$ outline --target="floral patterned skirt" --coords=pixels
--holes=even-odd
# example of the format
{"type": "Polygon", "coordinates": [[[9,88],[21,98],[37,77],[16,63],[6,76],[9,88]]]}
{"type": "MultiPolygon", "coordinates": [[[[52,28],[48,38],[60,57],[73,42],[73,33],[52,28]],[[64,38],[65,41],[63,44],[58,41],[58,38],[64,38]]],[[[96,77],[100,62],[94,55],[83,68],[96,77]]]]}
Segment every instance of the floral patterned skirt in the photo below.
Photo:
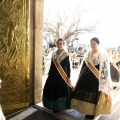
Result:
{"type": "Polygon", "coordinates": [[[81,113],[85,114],[99,116],[97,115],[104,114],[110,114],[111,112],[111,99],[110,101],[106,101],[105,98],[105,94],[101,92],[100,95],[99,99],[97,104],[92,104],[94,103],[87,102],[73,98],[72,97],[71,104],[71,108],[74,109],[75,109],[81,113]]]}

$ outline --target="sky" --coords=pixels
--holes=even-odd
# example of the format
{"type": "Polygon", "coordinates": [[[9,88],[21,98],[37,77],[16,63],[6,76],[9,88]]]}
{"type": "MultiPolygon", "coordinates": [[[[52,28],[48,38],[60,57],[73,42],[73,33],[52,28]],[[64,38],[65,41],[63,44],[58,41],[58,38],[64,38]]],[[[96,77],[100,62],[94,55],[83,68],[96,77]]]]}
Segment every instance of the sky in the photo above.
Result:
{"type": "Polygon", "coordinates": [[[94,37],[98,37],[100,41],[101,44],[105,47],[116,47],[120,46],[120,7],[120,0],[44,0],[44,19],[48,18],[52,20],[56,20],[56,14],[59,12],[61,15],[65,12],[68,17],[69,15],[69,19],[71,19],[74,12],[76,10],[82,11],[86,10],[89,12],[87,12],[83,15],[81,19],[81,23],[83,26],[89,24],[93,24],[96,22],[97,22],[96,27],[96,32],[94,33],[88,33],[80,35],[79,36],[79,43],[81,44],[85,44],[89,45],[89,43],[90,39],[94,37]]]}

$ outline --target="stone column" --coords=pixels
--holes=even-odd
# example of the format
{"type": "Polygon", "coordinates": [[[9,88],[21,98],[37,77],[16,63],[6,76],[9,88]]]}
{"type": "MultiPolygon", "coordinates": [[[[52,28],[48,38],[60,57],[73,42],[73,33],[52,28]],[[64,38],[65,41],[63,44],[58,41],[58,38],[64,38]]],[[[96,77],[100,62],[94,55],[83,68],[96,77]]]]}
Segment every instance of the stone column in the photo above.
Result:
{"type": "Polygon", "coordinates": [[[35,104],[41,102],[42,96],[41,97],[42,93],[42,62],[43,46],[43,0],[34,0],[33,5],[34,3],[34,11],[33,15],[34,13],[33,17],[34,17],[33,21],[34,37],[33,36],[34,44],[34,49],[33,47],[34,51],[34,102],[35,104]]]}

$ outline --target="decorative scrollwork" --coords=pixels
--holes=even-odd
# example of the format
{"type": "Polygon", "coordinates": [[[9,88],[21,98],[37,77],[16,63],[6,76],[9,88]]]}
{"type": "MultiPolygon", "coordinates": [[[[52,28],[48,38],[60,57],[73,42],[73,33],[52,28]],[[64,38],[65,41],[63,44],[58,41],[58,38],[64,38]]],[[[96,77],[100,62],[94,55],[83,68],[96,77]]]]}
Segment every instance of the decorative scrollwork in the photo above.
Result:
{"type": "Polygon", "coordinates": [[[27,29],[28,24],[27,22],[30,16],[26,17],[26,14],[28,14],[29,8],[27,8],[29,2],[28,1],[30,0],[0,0],[0,77],[2,80],[2,86],[0,96],[0,103],[1,103],[3,107],[3,111],[5,111],[5,114],[8,114],[15,110],[26,107],[29,103],[29,91],[28,86],[29,76],[28,78],[29,72],[28,68],[29,68],[27,57],[28,58],[27,54],[28,52],[28,39],[27,41],[28,35],[28,27],[27,29]],[[27,90],[26,88],[27,85],[27,90]]]}

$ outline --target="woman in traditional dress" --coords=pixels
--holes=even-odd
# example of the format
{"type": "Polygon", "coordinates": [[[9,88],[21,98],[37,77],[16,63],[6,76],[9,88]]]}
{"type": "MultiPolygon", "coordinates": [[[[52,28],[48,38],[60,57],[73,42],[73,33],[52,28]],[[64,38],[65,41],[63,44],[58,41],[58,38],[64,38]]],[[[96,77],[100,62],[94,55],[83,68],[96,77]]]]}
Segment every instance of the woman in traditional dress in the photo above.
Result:
{"type": "Polygon", "coordinates": [[[48,77],[45,84],[43,91],[43,103],[44,107],[48,108],[49,109],[54,111],[52,112],[55,112],[59,110],[65,110],[70,108],[71,98],[71,90],[70,73],[71,69],[70,64],[70,59],[69,55],[67,51],[65,51],[64,47],[65,41],[61,38],[57,40],[57,44],[56,45],[58,49],[54,52],[53,52],[52,56],[50,69],[48,75],[48,77]],[[59,68],[59,67],[61,66],[62,70],[61,72],[59,68]],[[60,74],[64,72],[66,76],[65,76],[62,74],[60,74]]]}
{"type": "MultiPolygon", "coordinates": [[[[114,52],[112,55],[111,62],[110,60],[111,64],[110,67],[111,77],[113,82],[119,82],[120,80],[120,67],[119,66],[120,56],[119,52],[115,51],[114,52]],[[116,64],[116,65],[115,66],[115,64],[116,64]],[[117,69],[116,70],[116,68],[117,68],[117,69]]],[[[115,87],[116,87],[116,86],[115,85],[115,87]]]]}
{"type": "Polygon", "coordinates": [[[107,52],[99,50],[99,42],[98,38],[95,37],[90,40],[91,49],[84,55],[84,56],[83,60],[81,64],[79,76],[77,83],[73,91],[73,96],[71,102],[71,108],[74,109],[78,110],[79,112],[84,114],[86,115],[85,118],[95,119],[94,118],[95,116],[99,116],[101,114],[109,114],[111,111],[111,94],[110,92],[112,88],[111,85],[110,68],[110,64],[108,59],[107,52]]]}

